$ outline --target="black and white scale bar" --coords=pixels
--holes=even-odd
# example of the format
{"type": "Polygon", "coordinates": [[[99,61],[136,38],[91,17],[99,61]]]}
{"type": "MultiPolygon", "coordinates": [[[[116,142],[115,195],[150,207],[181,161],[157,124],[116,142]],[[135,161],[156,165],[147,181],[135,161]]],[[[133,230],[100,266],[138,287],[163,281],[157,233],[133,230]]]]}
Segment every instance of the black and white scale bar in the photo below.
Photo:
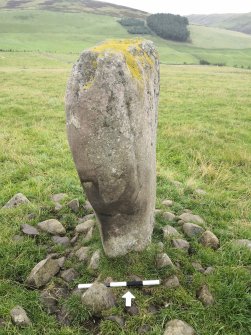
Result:
{"type": "MultiPolygon", "coordinates": [[[[141,281],[117,282],[111,282],[107,284],[104,285],[107,287],[134,287],[151,286],[158,285],[160,284],[160,280],[143,280],[145,281],[141,281]]],[[[78,287],[80,289],[85,289],[89,288],[94,284],[92,283],[90,284],[79,284],[78,287]]]]}

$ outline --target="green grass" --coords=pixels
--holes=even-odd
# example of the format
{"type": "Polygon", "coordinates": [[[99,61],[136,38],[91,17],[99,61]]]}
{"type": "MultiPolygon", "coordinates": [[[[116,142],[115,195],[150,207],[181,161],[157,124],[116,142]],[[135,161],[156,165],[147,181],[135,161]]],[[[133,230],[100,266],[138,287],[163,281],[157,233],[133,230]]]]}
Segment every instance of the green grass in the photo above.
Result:
{"type": "MultiPolygon", "coordinates": [[[[155,257],[157,253],[157,243],[162,240],[161,227],[167,223],[158,215],[152,244],[144,253],[135,253],[113,260],[107,259],[103,254],[99,271],[102,277],[112,276],[114,280],[124,280],[133,274],[145,279],[156,278],[164,279],[173,272],[179,277],[182,286],[175,290],[168,290],[162,286],[146,290],[148,295],[142,290],[132,290],[141,314],[132,317],[125,313],[121,296],[125,291],[121,289],[116,290],[118,305],[103,315],[117,314],[125,316],[126,326],[122,330],[112,321],[102,320],[100,324],[100,333],[106,335],[136,335],[139,327],[146,322],[153,328],[149,335],[162,335],[165,323],[172,318],[181,318],[193,326],[199,335],[249,335],[251,331],[250,310],[250,273],[246,268],[251,262],[250,251],[233,246],[232,239],[241,238],[251,238],[250,221],[251,160],[250,91],[251,80],[250,71],[243,69],[193,66],[170,66],[162,65],[157,150],[157,206],[161,207],[161,200],[168,198],[175,200],[174,212],[179,215],[185,207],[205,218],[205,225],[219,237],[221,244],[219,251],[212,251],[203,247],[194,240],[190,241],[196,253],[190,256],[174,249],[169,241],[164,241],[164,249],[174,262],[179,262],[181,268],[158,270],[155,266],[155,257]],[[216,300],[213,306],[206,308],[196,299],[196,289],[206,281],[216,300]],[[203,266],[214,266],[216,271],[207,277],[192,268],[191,261],[201,261],[203,266]],[[150,303],[161,307],[157,314],[148,313],[150,303]],[[207,191],[204,197],[195,196],[194,190],[199,187],[207,191]],[[179,180],[183,184],[181,188],[174,187],[173,180],[179,180]],[[165,302],[171,303],[168,308],[163,307],[165,302]],[[192,274],[193,280],[188,280],[192,274]]],[[[1,131],[0,136],[0,207],[15,193],[22,192],[31,200],[31,204],[11,210],[0,210],[0,315],[6,322],[5,328],[0,328],[0,335],[33,335],[37,334],[62,335],[94,334],[92,330],[88,330],[88,313],[75,296],[61,301],[71,313],[73,318],[71,326],[60,326],[53,316],[48,316],[42,309],[38,292],[26,289],[23,283],[33,266],[46,255],[46,245],[51,243],[50,238],[42,236],[35,240],[25,237],[21,242],[13,242],[12,237],[20,232],[20,224],[27,222],[28,213],[35,213],[35,217],[30,223],[34,225],[38,222],[51,217],[59,218],[70,234],[77,223],[77,216],[65,208],[56,215],[50,196],[55,193],[66,192],[69,199],[78,198],[83,204],[84,198],[68,147],[65,129],[64,95],[71,62],[77,55],[37,53],[4,53],[0,54],[0,80],[2,84],[0,94],[1,131]],[[9,312],[16,304],[23,305],[34,324],[30,328],[20,330],[11,324],[9,312]]],[[[80,282],[92,281],[94,277],[85,266],[73,260],[66,262],[67,267],[74,266],[82,276],[71,287],[80,282]]],[[[97,229],[90,245],[94,249],[102,247],[97,229]]],[[[54,285],[60,284],[59,279],[54,279],[54,285]]]]}
{"type": "MultiPolygon", "coordinates": [[[[45,66],[49,57],[52,63],[56,59],[61,58],[58,54],[62,55],[61,60],[72,61],[77,57],[71,54],[79,53],[83,50],[109,38],[131,38],[136,36],[128,34],[126,30],[118,23],[115,17],[103,15],[97,15],[90,13],[68,13],[33,10],[19,10],[4,11],[0,11],[0,49],[3,50],[27,51],[35,53],[34,58],[39,57],[38,64],[45,57],[45,66]],[[67,54],[66,58],[63,54],[67,54]]],[[[190,26],[192,43],[182,43],[167,41],[155,36],[144,36],[145,38],[152,39],[157,46],[160,54],[161,62],[167,64],[199,64],[200,59],[204,59],[213,64],[218,63],[224,63],[229,66],[242,66],[246,67],[251,66],[251,36],[222,29],[194,26],[190,26]]],[[[21,55],[20,57],[25,63],[30,55],[21,55]]],[[[1,55],[0,60],[2,64],[2,58],[6,55],[1,55]]]]}

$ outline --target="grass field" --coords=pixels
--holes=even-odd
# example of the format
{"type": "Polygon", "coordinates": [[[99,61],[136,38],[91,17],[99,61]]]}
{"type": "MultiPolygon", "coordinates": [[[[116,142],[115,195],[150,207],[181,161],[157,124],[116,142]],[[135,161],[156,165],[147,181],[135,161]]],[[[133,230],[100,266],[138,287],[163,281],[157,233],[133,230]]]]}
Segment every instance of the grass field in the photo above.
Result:
{"type": "MultiPolygon", "coordinates": [[[[213,231],[221,240],[221,248],[216,251],[203,247],[195,240],[190,240],[195,252],[190,256],[172,247],[170,241],[162,241],[161,228],[167,223],[158,215],[152,245],[142,254],[133,253],[115,260],[107,260],[103,254],[99,272],[102,279],[111,276],[115,280],[123,280],[133,274],[145,278],[165,278],[174,271],[180,279],[180,288],[172,290],[161,287],[148,290],[148,296],[141,290],[132,290],[140,311],[140,315],[130,316],[123,310],[122,290],[117,290],[118,306],[107,312],[103,316],[112,314],[125,316],[126,324],[122,330],[113,322],[102,319],[98,327],[101,335],[137,335],[139,326],[146,323],[152,327],[148,335],[161,335],[166,322],[174,318],[183,319],[195,328],[197,335],[249,335],[251,331],[250,310],[251,306],[250,273],[251,256],[249,251],[233,245],[232,240],[238,238],[251,238],[251,192],[251,126],[250,122],[251,80],[250,71],[244,69],[192,66],[171,66],[161,65],[161,93],[160,97],[157,154],[158,175],[157,182],[157,207],[162,208],[161,201],[167,198],[173,199],[176,205],[171,209],[177,214],[187,207],[204,218],[206,227],[213,231]],[[158,241],[164,242],[164,249],[175,263],[179,263],[180,267],[173,270],[159,270],[154,267],[158,241]],[[205,308],[196,298],[196,289],[206,282],[215,298],[215,305],[205,308]],[[215,271],[208,276],[194,270],[191,261],[200,261],[202,265],[215,267],[215,271]],[[162,307],[155,315],[147,311],[150,303],[162,307]],[[199,187],[208,192],[203,197],[196,195],[194,190],[199,187]],[[180,181],[183,185],[177,188],[173,183],[174,179],[180,181]],[[167,301],[169,307],[163,307],[167,301]]],[[[14,242],[12,237],[20,232],[20,224],[26,223],[28,214],[33,212],[35,216],[30,223],[34,225],[47,218],[56,217],[70,230],[77,224],[77,216],[66,207],[56,215],[50,197],[53,193],[66,192],[69,200],[78,197],[82,205],[84,198],[68,147],[65,129],[64,94],[72,60],[78,58],[75,54],[27,53],[4,53],[0,54],[0,79],[1,83],[0,100],[1,129],[0,138],[0,208],[15,193],[22,192],[31,200],[31,204],[10,210],[0,210],[0,317],[6,324],[0,328],[0,335],[31,335],[36,334],[59,335],[89,335],[98,333],[88,321],[89,315],[76,296],[61,301],[73,317],[71,325],[59,325],[53,316],[48,316],[42,309],[38,291],[26,289],[23,284],[30,271],[47,253],[46,245],[51,243],[48,237],[41,236],[36,240],[26,237],[21,242],[14,242]],[[22,330],[13,326],[9,315],[10,309],[18,304],[24,306],[34,325],[22,330]]],[[[79,282],[93,281],[94,277],[85,266],[68,259],[66,267],[74,266],[80,272],[80,278],[69,286],[74,287],[79,282]]],[[[89,244],[94,249],[102,247],[96,230],[94,237],[89,244]]],[[[49,287],[61,285],[60,278],[55,278],[49,287]]],[[[65,250],[56,250],[63,254],[65,250]]],[[[94,37],[88,43],[94,42],[94,37]]]]}
{"type": "MultiPolygon", "coordinates": [[[[65,54],[78,53],[84,49],[94,45],[108,38],[130,38],[132,37],[117,21],[116,17],[83,13],[68,13],[44,11],[32,10],[16,10],[6,11],[2,10],[0,13],[0,49],[4,51],[8,50],[38,52],[41,59],[41,53],[46,53],[45,58],[48,58],[48,54],[51,54],[51,58],[57,58],[57,54],[65,54]]],[[[192,43],[177,43],[169,41],[153,36],[145,36],[145,38],[150,38],[155,42],[159,50],[161,62],[167,64],[199,64],[200,60],[204,59],[212,63],[224,63],[229,66],[247,67],[251,67],[251,36],[218,28],[212,28],[190,25],[192,43]]],[[[74,55],[71,60],[76,58],[74,55]]],[[[25,55],[24,59],[28,59],[25,55]]]]}

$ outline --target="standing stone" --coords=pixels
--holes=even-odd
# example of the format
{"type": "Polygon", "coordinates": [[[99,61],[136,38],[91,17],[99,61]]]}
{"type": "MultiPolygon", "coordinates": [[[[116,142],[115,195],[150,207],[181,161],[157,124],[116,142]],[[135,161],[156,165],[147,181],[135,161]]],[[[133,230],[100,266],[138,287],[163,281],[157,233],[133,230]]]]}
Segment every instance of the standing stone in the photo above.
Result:
{"type": "Polygon", "coordinates": [[[141,251],[150,243],[154,222],[155,197],[156,185],[156,139],[157,111],[159,91],[159,62],[156,50],[152,41],[137,40],[118,40],[108,41],[82,53],[74,66],[68,84],[66,95],[66,107],[68,138],[74,161],[83,187],[96,214],[100,230],[105,253],[110,257],[123,255],[132,250],[141,251]]]}

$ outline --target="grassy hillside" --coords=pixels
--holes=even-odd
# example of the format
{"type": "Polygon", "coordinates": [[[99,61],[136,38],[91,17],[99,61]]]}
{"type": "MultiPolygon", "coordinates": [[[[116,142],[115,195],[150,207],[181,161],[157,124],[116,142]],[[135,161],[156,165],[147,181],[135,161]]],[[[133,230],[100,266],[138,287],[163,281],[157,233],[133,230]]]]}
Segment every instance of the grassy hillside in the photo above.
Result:
{"type": "Polygon", "coordinates": [[[191,24],[195,24],[207,26],[212,26],[219,27],[235,31],[242,32],[247,34],[251,34],[251,11],[250,13],[240,14],[220,14],[200,15],[196,15],[196,14],[188,16],[189,21],[191,24]]]}
{"type": "MultiPolygon", "coordinates": [[[[0,151],[0,208],[15,192],[23,192],[31,200],[31,204],[10,210],[0,210],[0,295],[1,335],[95,335],[136,335],[140,326],[147,324],[150,328],[148,335],[163,335],[165,323],[174,318],[180,318],[188,322],[201,335],[249,335],[251,330],[250,311],[250,251],[233,245],[232,240],[238,238],[251,238],[250,217],[250,165],[251,138],[250,119],[250,93],[251,77],[249,71],[240,69],[192,66],[161,66],[161,83],[157,151],[158,178],[157,183],[157,207],[165,210],[161,203],[166,198],[176,201],[171,211],[179,215],[187,207],[204,218],[206,227],[214,232],[220,239],[221,247],[216,251],[201,246],[196,239],[189,239],[193,250],[190,254],[174,248],[169,239],[164,240],[160,229],[168,223],[158,214],[152,245],[144,253],[134,253],[116,260],[107,260],[103,253],[98,271],[94,274],[88,271],[87,266],[74,259],[68,258],[64,268],[74,267],[80,275],[73,283],[66,284],[57,276],[46,288],[54,291],[66,286],[68,295],[60,298],[59,307],[66,310],[72,321],[62,318],[58,321],[54,315],[48,315],[41,305],[39,290],[28,290],[23,283],[32,267],[47,255],[49,245],[50,252],[67,253],[64,248],[55,247],[49,236],[41,236],[35,239],[24,236],[20,241],[14,241],[13,237],[20,234],[20,224],[29,222],[32,226],[46,218],[57,217],[67,228],[68,234],[72,233],[78,218],[84,214],[82,210],[76,215],[65,205],[61,212],[55,214],[50,195],[65,191],[69,199],[78,198],[82,205],[84,198],[68,147],[65,130],[64,98],[65,88],[71,65],[66,63],[68,56],[58,54],[54,57],[29,53],[3,53],[5,58],[1,58],[0,79],[2,84],[0,95],[1,132],[0,151]],[[148,290],[132,289],[139,312],[132,316],[125,311],[122,296],[126,291],[122,289],[114,289],[118,303],[112,310],[104,312],[102,317],[93,320],[81,304],[79,296],[71,293],[78,283],[92,281],[99,275],[102,280],[111,275],[114,280],[124,280],[135,274],[143,279],[156,278],[165,279],[171,274],[177,274],[181,284],[177,289],[167,289],[164,285],[148,290]],[[18,304],[24,307],[32,321],[32,326],[22,329],[13,326],[10,320],[10,309],[18,304]],[[158,241],[164,242],[164,249],[177,266],[172,269],[156,269],[155,262],[158,241]],[[216,301],[212,306],[204,307],[196,297],[196,290],[206,282],[216,301]],[[201,262],[203,267],[214,266],[214,272],[207,276],[193,268],[192,262],[201,262]],[[121,328],[114,322],[104,319],[109,315],[123,316],[126,324],[121,328]],[[199,187],[207,191],[206,195],[200,197],[194,190],[199,187]],[[27,56],[26,69],[21,66],[27,56]],[[181,181],[181,185],[175,186],[174,180],[181,181]],[[29,213],[34,213],[32,219],[28,221],[29,213]]],[[[99,235],[95,227],[94,236],[88,244],[93,250],[101,247],[99,235]]],[[[181,232],[180,226],[175,221],[170,223],[181,232]]]]}
{"type": "MultiPolygon", "coordinates": [[[[60,57],[53,53],[61,54],[78,53],[87,48],[105,39],[112,38],[126,38],[131,37],[123,27],[117,22],[116,18],[110,16],[81,13],[64,13],[48,11],[22,10],[14,10],[10,11],[0,11],[0,49],[5,50],[28,51],[36,52],[39,51],[41,58],[41,53],[46,53],[45,57],[47,58],[50,52],[51,58],[60,57]]],[[[144,36],[155,42],[159,50],[161,61],[168,64],[198,64],[200,59],[206,59],[213,63],[224,63],[231,66],[237,65],[247,67],[251,65],[251,37],[244,34],[231,32],[226,30],[194,26],[190,26],[192,43],[178,43],[164,40],[155,36],[144,36]]],[[[77,59],[73,54],[72,59],[68,54],[67,61],[77,59]]]]}
{"type": "Polygon", "coordinates": [[[15,9],[26,9],[47,10],[59,12],[84,12],[100,14],[116,16],[143,17],[148,13],[138,10],[123,6],[112,4],[108,2],[95,1],[91,0],[0,0],[0,9],[10,10],[15,9]]]}

